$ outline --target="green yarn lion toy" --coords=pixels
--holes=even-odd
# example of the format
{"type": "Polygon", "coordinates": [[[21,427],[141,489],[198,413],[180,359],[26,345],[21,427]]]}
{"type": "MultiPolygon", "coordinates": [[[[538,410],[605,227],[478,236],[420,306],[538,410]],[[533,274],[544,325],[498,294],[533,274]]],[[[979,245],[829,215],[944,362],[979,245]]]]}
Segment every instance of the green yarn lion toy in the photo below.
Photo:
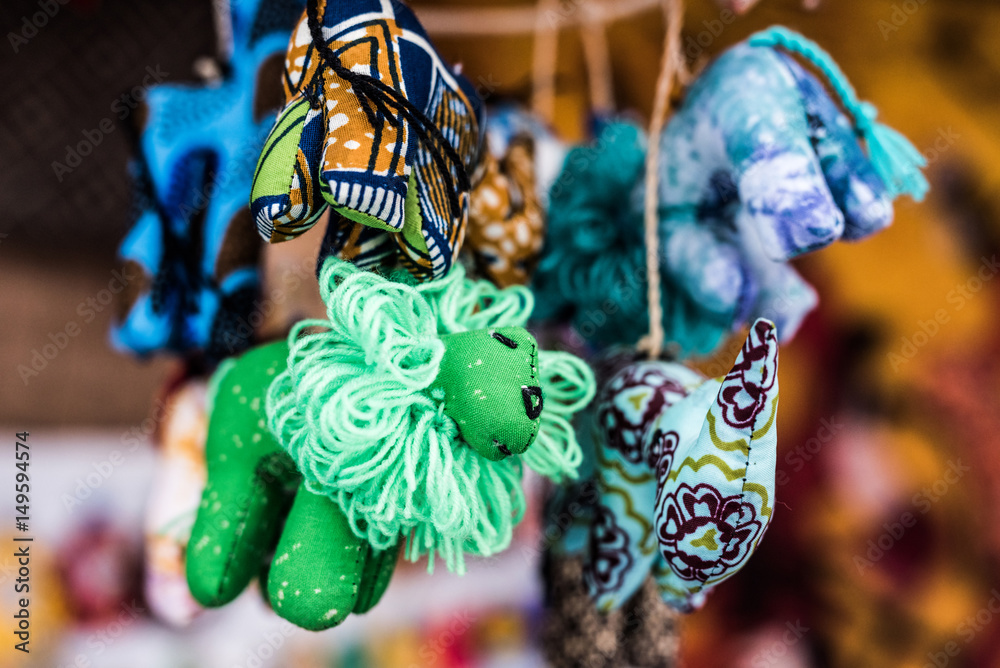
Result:
{"type": "Polygon", "coordinates": [[[286,340],[260,347],[222,365],[213,379],[207,446],[208,480],[187,552],[187,577],[193,596],[209,608],[229,603],[258,575],[276,614],[304,628],[317,631],[337,625],[350,614],[371,610],[387,588],[401,546],[409,560],[441,557],[450,571],[464,572],[464,554],[489,556],[506,548],[526,506],[520,480],[524,465],[556,481],[574,477],[582,456],[569,420],[594,397],[594,380],[585,362],[567,353],[542,351],[524,326],[534,304],[530,291],[520,286],[501,290],[484,281],[470,281],[459,266],[442,279],[417,285],[404,273],[387,278],[332,258],[323,267],[319,282],[328,318],[298,323],[286,340]]]}

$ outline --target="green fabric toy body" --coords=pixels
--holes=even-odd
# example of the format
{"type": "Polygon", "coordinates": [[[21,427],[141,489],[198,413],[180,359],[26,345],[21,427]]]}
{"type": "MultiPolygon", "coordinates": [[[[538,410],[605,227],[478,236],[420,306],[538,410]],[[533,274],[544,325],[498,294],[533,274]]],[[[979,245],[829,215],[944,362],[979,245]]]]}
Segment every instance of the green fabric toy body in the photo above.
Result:
{"type": "Polygon", "coordinates": [[[265,580],[272,605],[280,615],[304,628],[320,630],[341,622],[351,612],[364,612],[372,607],[386,590],[399,550],[374,551],[353,533],[343,513],[331,500],[306,491],[291,460],[267,429],[264,402],[266,387],[287,364],[288,344],[283,341],[255,349],[221,367],[215,376],[207,447],[208,481],[188,548],[187,570],[189,586],[196,600],[208,607],[222,606],[235,598],[257,574],[265,580]],[[266,574],[262,569],[271,548],[275,555],[266,574]]]}
{"type": "Polygon", "coordinates": [[[187,572],[192,595],[205,606],[221,606],[233,599],[259,574],[275,612],[303,628],[322,631],[374,606],[387,588],[402,541],[409,559],[440,555],[451,571],[464,571],[463,554],[490,555],[506,548],[526,505],[520,483],[523,464],[554,479],[574,478],[582,456],[568,419],[594,396],[594,380],[586,364],[567,353],[542,351],[523,327],[533,304],[525,288],[498,289],[485,282],[466,280],[460,267],[441,280],[416,285],[402,272],[394,281],[329,258],[319,279],[329,318],[298,323],[286,341],[262,346],[222,365],[214,378],[207,447],[208,481],[188,549],[187,572]]]}

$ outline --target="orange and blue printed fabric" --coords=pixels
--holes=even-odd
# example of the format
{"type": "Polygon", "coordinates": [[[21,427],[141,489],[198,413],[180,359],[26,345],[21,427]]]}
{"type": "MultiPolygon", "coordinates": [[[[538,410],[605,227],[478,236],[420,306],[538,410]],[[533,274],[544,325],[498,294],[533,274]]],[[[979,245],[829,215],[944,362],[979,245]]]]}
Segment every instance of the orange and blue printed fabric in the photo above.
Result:
{"type": "Polygon", "coordinates": [[[442,60],[411,10],[395,0],[351,0],[329,3],[318,0],[301,18],[288,48],[284,77],[286,105],[274,125],[259,159],[251,196],[251,208],[260,236],[272,243],[295,238],[313,226],[328,207],[332,209],[320,261],[332,254],[364,267],[388,262],[401,264],[421,280],[446,276],[463,242],[469,207],[468,174],[475,170],[482,142],[481,107],[472,85],[442,60]],[[363,88],[339,75],[312,39],[318,30],[346,76],[370,77],[363,88]]]}

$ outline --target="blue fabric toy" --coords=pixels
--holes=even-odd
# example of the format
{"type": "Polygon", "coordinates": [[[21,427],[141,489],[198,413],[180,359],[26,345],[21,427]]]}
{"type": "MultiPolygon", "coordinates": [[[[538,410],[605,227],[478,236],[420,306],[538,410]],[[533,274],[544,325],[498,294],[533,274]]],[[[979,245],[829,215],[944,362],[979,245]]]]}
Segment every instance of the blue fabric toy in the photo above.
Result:
{"type": "Polygon", "coordinates": [[[114,347],[139,355],[168,351],[184,355],[203,354],[213,361],[240,351],[252,343],[252,313],[259,290],[258,259],[260,248],[247,207],[256,159],[280,104],[280,57],[287,46],[290,31],[304,8],[304,0],[245,0],[229,4],[221,19],[223,41],[229,41],[228,62],[222,63],[223,78],[200,85],[165,84],[150,89],[146,103],[147,115],[138,140],[138,154],[132,169],[138,192],[136,222],[118,249],[121,257],[136,276],[127,293],[120,320],[112,326],[111,337],[114,347]]]}
{"type": "MultiPolygon", "coordinates": [[[[792,258],[842,239],[858,240],[891,224],[893,198],[904,193],[921,200],[928,186],[919,169],[925,161],[901,135],[874,122],[875,108],[859,101],[833,61],[814,44],[783,28],[772,28],[727,51],[692,85],[684,102],[662,133],[659,187],[660,258],[666,339],[680,356],[711,352],[726,334],[761,316],[773,320],[784,338],[791,338],[816,301],[815,292],[787,262],[792,258]],[[821,84],[789,54],[801,54],[826,75],[853,121],[840,110],[821,84]]],[[[571,150],[551,193],[548,243],[535,281],[540,317],[570,319],[584,337],[599,344],[633,343],[648,330],[642,218],[645,137],[639,128],[614,121],[605,127],[594,145],[571,150]]]]}

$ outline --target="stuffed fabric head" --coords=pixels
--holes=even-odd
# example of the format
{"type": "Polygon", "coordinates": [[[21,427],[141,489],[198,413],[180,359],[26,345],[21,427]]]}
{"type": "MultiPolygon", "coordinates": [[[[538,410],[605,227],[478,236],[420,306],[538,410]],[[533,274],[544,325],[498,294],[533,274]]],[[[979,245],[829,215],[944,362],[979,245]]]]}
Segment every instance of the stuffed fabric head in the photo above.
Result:
{"type": "Polygon", "coordinates": [[[202,352],[216,360],[249,346],[253,330],[246,325],[259,289],[259,240],[255,237],[247,203],[256,158],[281,100],[277,60],[305,1],[275,0],[249,0],[232,5],[219,20],[228,23],[233,38],[227,51],[228,62],[221,80],[198,86],[166,84],[149,89],[145,104],[145,124],[138,141],[138,157],[133,169],[137,192],[137,220],[119,248],[128,284],[111,337],[116,348],[142,355],[167,350],[183,354],[202,352]]]}
{"type": "MultiPolygon", "coordinates": [[[[875,123],[873,107],[858,102],[837,68],[818,48],[786,30],[772,29],[722,54],[691,87],[683,104],[660,135],[659,215],[660,259],[666,340],[675,343],[681,355],[711,352],[726,334],[760,316],[773,320],[784,337],[791,337],[816,302],[816,294],[787,261],[841,239],[858,240],[891,224],[893,196],[906,193],[920,199],[927,187],[918,169],[923,160],[901,136],[875,123]],[[796,63],[787,51],[794,51],[819,64],[854,117],[849,120],[814,77],[796,63]],[[859,142],[858,134],[865,136],[867,152],[859,142]]],[[[639,128],[611,122],[592,146],[572,150],[551,193],[549,240],[535,282],[544,317],[569,317],[584,337],[600,343],[633,342],[648,330],[642,225],[645,140],[639,128]],[[607,312],[608,304],[616,305],[613,317],[607,312]]]]}
{"type": "Polygon", "coordinates": [[[394,258],[421,279],[446,276],[462,243],[468,212],[468,176],[477,164],[482,130],[479,100],[468,81],[444,63],[410,9],[395,0],[346,0],[334,2],[311,0],[307,12],[301,18],[288,48],[285,78],[286,104],[268,137],[254,177],[251,206],[261,236],[272,243],[292,239],[311,227],[328,205],[333,209],[323,246],[323,256],[335,255],[366,268],[394,258]]]}
{"type": "Polygon", "coordinates": [[[587,365],[567,353],[541,351],[523,326],[532,308],[531,294],[524,288],[497,289],[487,282],[467,280],[460,266],[443,279],[420,284],[404,271],[389,279],[330,257],[319,278],[328,318],[299,323],[286,341],[260,347],[224,364],[214,378],[207,447],[208,481],[188,549],[187,577],[193,594],[202,605],[219,606],[231,601],[259,572],[264,554],[275,553],[263,577],[275,612],[301,626],[319,631],[374,606],[388,585],[401,541],[413,561],[423,554],[442,557],[451,571],[464,570],[464,554],[491,555],[506,547],[526,505],[520,482],[523,464],[556,481],[575,477],[581,454],[569,420],[592,399],[595,383],[587,365]]]}

